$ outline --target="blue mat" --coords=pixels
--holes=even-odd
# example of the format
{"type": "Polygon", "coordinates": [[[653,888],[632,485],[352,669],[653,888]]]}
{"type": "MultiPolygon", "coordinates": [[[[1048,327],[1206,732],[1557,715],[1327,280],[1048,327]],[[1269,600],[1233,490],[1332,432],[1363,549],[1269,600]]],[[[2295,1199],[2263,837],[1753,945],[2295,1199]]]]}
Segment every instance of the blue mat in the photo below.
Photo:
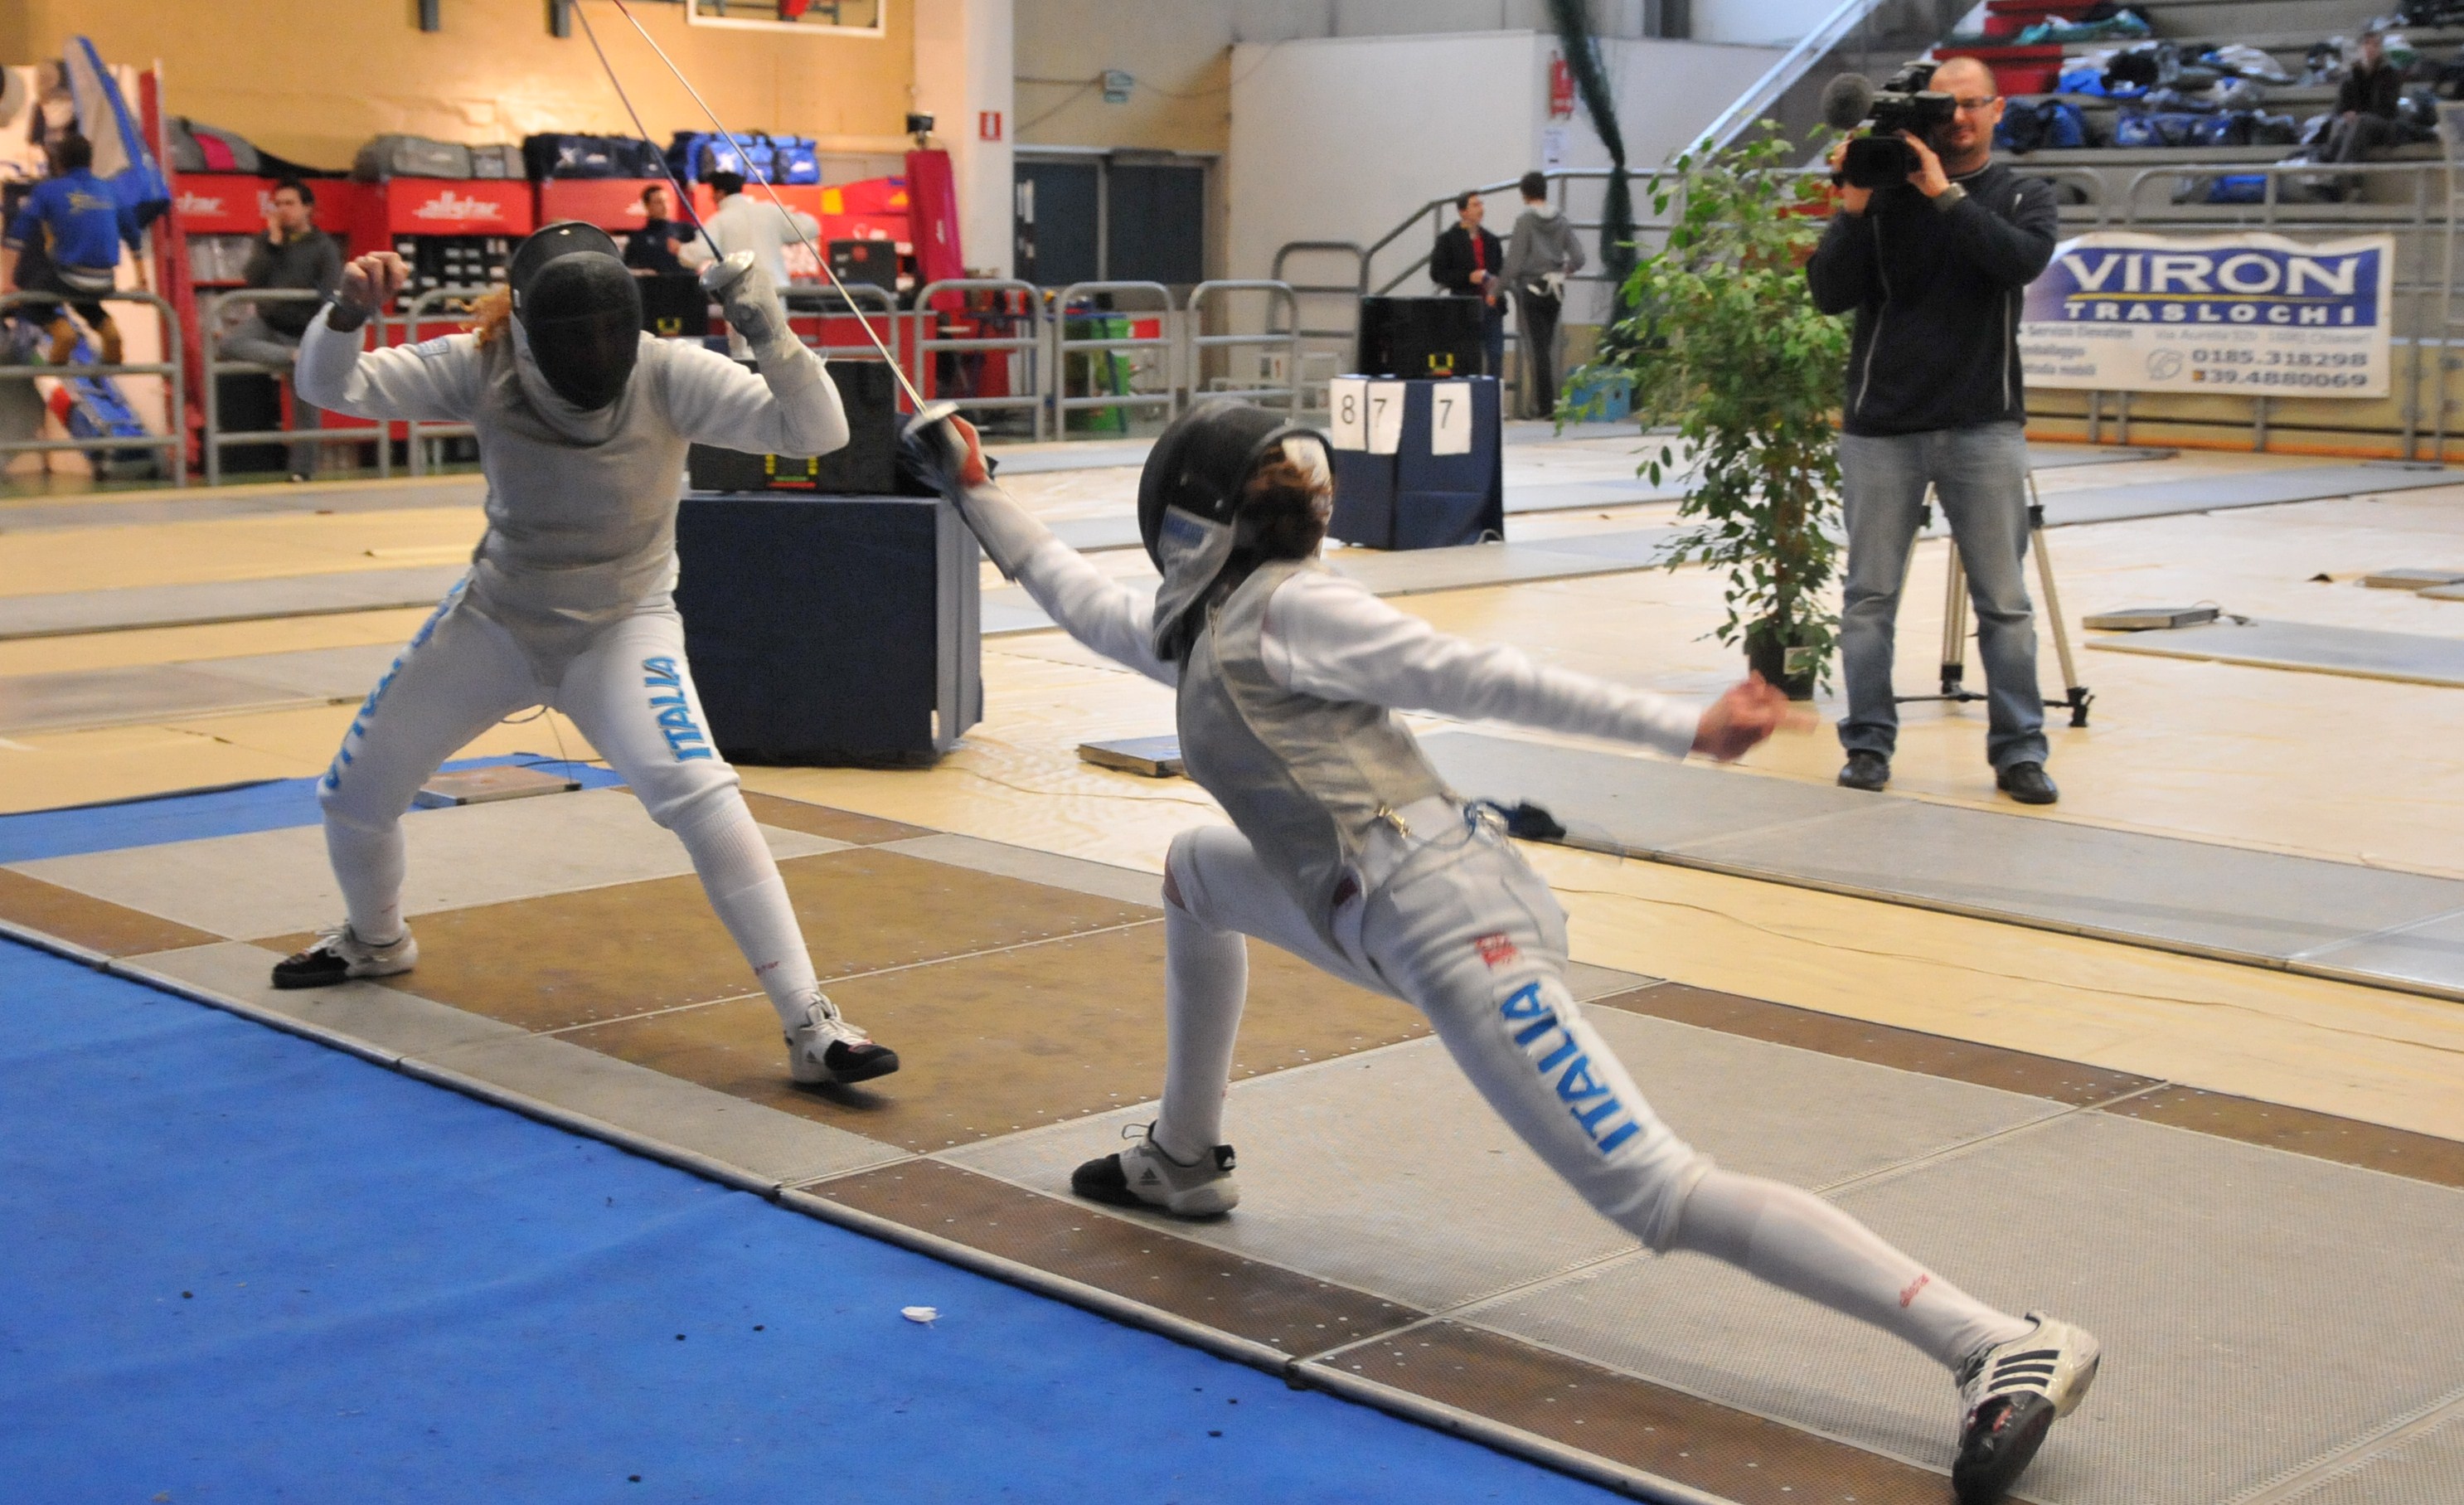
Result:
{"type": "MultiPolygon", "coordinates": [[[[262,782],[201,793],[180,792],[111,804],[0,816],[0,864],[319,824],[315,778],[262,782]]],[[[617,786],[623,781],[606,768],[533,754],[452,761],[443,765],[447,770],[517,764],[564,772],[589,789],[617,786]]]]}
{"type": "Polygon", "coordinates": [[[13,945],[0,944],[0,1493],[25,1501],[369,1501],[1606,1500],[1605,1492],[909,1253],[240,1020],[13,945]],[[907,1304],[939,1308],[929,1328],[899,1317],[907,1304]]]}

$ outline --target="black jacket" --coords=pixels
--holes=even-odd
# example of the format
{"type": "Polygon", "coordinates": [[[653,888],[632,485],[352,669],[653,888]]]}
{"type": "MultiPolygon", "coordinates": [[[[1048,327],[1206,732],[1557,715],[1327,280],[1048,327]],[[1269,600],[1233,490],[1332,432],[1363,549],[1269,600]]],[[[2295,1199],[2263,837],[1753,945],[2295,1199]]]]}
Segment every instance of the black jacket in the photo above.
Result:
{"type": "Polygon", "coordinates": [[[2336,106],[2337,113],[2353,112],[2391,120],[2396,117],[2404,80],[2402,71],[2383,58],[2377,69],[2365,70],[2357,62],[2340,82],[2336,106]]]}
{"type": "Polygon", "coordinates": [[[2025,289],[2049,264],[2057,237],[2057,210],[2051,186],[1992,164],[1955,181],[1968,194],[1946,212],[1907,185],[1876,190],[1864,215],[1837,214],[1805,268],[1814,302],[1824,313],[1856,315],[1843,400],[1843,425],[1850,434],[1891,435],[2025,419],[2024,391],[2016,330],[2025,289]]]}
{"type": "MultiPolygon", "coordinates": [[[[336,242],[323,232],[311,228],[297,238],[276,244],[267,233],[256,236],[243,271],[243,284],[250,288],[315,291],[330,295],[339,286],[343,261],[336,242]]],[[[315,302],[287,300],[260,305],[256,314],[274,332],[297,340],[320,308],[315,302]]]]}
{"type": "MultiPolygon", "coordinates": [[[[1429,267],[1431,278],[1450,293],[1460,296],[1481,296],[1484,290],[1470,280],[1475,269],[1469,231],[1460,223],[1441,232],[1433,249],[1429,267]]],[[[1492,274],[1502,274],[1505,251],[1501,239],[1484,228],[1480,232],[1485,270],[1492,274]]]]}
{"type": "Polygon", "coordinates": [[[628,235],[621,256],[626,267],[660,275],[680,275],[686,272],[676,253],[675,242],[694,232],[688,223],[664,219],[646,219],[644,227],[628,235]]]}

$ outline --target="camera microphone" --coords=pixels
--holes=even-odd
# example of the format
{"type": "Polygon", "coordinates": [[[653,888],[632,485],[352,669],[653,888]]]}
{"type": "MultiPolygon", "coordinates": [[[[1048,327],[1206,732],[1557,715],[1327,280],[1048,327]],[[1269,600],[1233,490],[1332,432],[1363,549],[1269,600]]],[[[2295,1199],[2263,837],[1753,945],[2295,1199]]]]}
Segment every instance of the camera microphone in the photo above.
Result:
{"type": "Polygon", "coordinates": [[[1853,129],[1864,121],[1873,103],[1877,89],[1868,78],[1855,73],[1844,73],[1836,77],[1825,85],[1820,98],[1820,113],[1826,124],[1837,129],[1853,129]]]}

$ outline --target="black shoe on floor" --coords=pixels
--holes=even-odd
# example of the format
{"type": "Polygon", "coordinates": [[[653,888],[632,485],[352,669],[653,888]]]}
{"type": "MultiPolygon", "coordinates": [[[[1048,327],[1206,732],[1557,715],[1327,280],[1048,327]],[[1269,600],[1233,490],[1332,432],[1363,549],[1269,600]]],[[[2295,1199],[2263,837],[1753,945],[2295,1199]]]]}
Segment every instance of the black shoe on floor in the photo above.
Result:
{"type": "Polygon", "coordinates": [[[1888,785],[1890,774],[1889,760],[1882,754],[1867,750],[1851,751],[1837,780],[1840,786],[1869,792],[1880,792],[1888,785]]]}
{"type": "Polygon", "coordinates": [[[2017,802],[2025,805],[2049,806],[2058,802],[2058,790],[2040,762],[2021,762],[1997,771],[1996,786],[2017,802]]]}

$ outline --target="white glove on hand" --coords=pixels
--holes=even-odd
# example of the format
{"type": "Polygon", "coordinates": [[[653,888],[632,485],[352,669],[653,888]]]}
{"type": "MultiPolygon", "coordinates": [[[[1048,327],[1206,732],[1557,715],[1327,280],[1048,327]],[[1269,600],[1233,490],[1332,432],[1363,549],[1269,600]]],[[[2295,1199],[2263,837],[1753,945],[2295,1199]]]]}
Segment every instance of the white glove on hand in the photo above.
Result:
{"type": "Polygon", "coordinates": [[[1561,271],[1543,274],[1542,282],[1547,296],[1553,299],[1562,299],[1567,275],[1561,271]]]}
{"type": "Polygon", "coordinates": [[[699,277],[704,290],[721,303],[727,323],[759,356],[767,351],[796,344],[779,292],[749,252],[737,252],[706,267],[699,277]]]}

